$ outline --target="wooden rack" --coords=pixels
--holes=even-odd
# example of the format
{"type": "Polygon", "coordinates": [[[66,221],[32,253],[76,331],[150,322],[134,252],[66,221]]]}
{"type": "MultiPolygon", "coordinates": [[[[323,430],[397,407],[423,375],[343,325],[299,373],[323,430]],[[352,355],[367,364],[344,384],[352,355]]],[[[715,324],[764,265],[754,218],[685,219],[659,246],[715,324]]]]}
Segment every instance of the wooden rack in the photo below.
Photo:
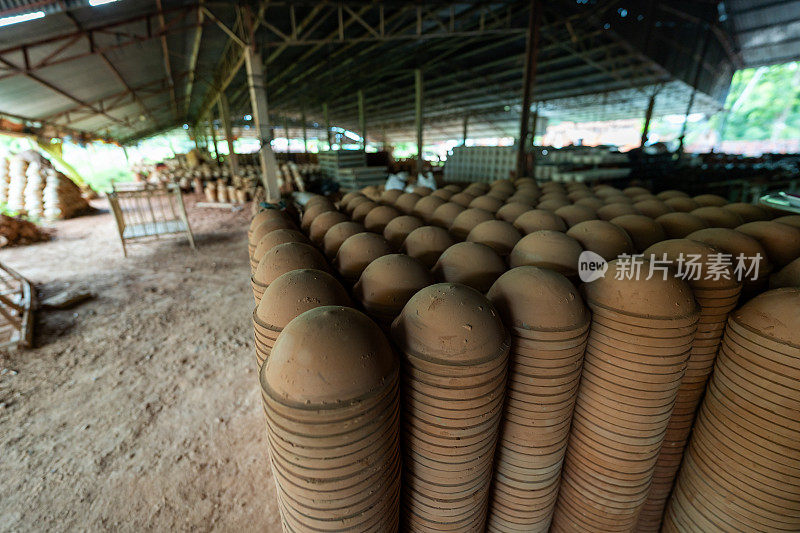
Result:
{"type": "Polygon", "coordinates": [[[6,265],[0,263],[0,349],[27,347],[32,346],[33,326],[33,316],[36,304],[36,295],[31,283],[14,270],[6,265]]]}

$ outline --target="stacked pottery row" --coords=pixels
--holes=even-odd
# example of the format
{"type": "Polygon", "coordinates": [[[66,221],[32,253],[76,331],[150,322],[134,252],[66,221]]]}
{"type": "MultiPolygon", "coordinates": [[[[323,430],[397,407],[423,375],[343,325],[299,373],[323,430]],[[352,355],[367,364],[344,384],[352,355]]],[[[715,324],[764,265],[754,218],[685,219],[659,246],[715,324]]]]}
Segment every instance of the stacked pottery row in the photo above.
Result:
{"type": "Polygon", "coordinates": [[[800,531],[800,399],[800,288],[784,288],[767,292],[753,299],[730,316],[721,348],[666,513],[662,530],[666,533],[700,531],[800,531]]]}
{"type": "Polygon", "coordinates": [[[700,314],[685,373],[681,382],[654,472],[647,500],[643,506],[638,519],[637,531],[657,533],[660,529],[664,510],[683,456],[686,443],[694,423],[695,415],[713,367],[728,315],[736,307],[741,287],[732,268],[723,264],[715,266],[714,259],[719,252],[705,244],[685,239],[663,241],[645,250],[645,257],[653,257],[665,264],[669,264],[674,273],[682,270],[700,308],[700,314]],[[685,258],[692,257],[696,272],[687,272],[685,258]]]}
{"type": "Polygon", "coordinates": [[[465,286],[450,284],[436,284],[419,291],[406,305],[392,327],[392,334],[403,360],[402,395],[404,413],[402,425],[404,468],[402,499],[404,531],[480,531],[484,528],[496,441],[504,403],[508,350],[508,338],[498,315],[491,303],[477,291],[465,286]]]}
{"type": "Polygon", "coordinates": [[[397,531],[399,522],[400,470],[399,433],[399,365],[385,336],[375,324],[360,312],[347,307],[325,306],[307,311],[293,320],[283,329],[260,373],[263,404],[266,415],[270,460],[275,479],[282,522],[285,531],[397,531]]]}
{"type": "MultiPolygon", "coordinates": [[[[662,276],[628,276],[626,264],[618,260],[610,262],[605,276],[584,285],[586,299],[593,316],[562,474],[562,479],[551,531],[632,531],[636,526],[638,515],[647,497],[655,466],[692,345],[699,312],[690,288],[686,283],[667,272],[662,276]]],[[[643,261],[642,267],[646,273],[650,263],[643,261]]]]}
{"type": "Polygon", "coordinates": [[[590,316],[575,288],[565,277],[553,271],[536,267],[522,266],[511,270],[500,277],[489,290],[488,297],[498,310],[511,333],[511,344],[506,402],[495,459],[495,472],[486,530],[494,532],[548,532],[560,482],[562,462],[566,448],[588,332],[590,316]]]}

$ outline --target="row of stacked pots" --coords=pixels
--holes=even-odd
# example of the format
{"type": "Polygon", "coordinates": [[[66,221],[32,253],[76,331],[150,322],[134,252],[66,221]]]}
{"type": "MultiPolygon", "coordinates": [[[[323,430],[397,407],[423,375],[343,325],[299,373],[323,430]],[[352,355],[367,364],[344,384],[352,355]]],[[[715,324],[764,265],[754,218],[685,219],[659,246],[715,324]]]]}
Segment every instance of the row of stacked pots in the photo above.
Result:
{"type": "MultiPolygon", "coordinates": [[[[285,530],[388,530],[399,524],[413,531],[589,531],[658,531],[729,312],[735,308],[742,289],[731,273],[713,280],[615,280],[614,272],[622,267],[613,261],[606,277],[583,286],[586,304],[576,290],[578,256],[586,248],[610,260],[620,254],[644,252],[677,264],[681,254],[700,254],[706,265],[714,253],[762,255],[761,276],[744,287],[748,298],[764,290],[771,267],[782,272],[772,276],[773,285],[796,285],[800,247],[799,217],[770,218],[766,211],[737,204],[709,206],[732,214],[739,230],[694,224],[680,232],[662,217],[655,219],[633,212],[612,217],[604,207],[630,211],[662,203],[671,209],[721,201],[713,196],[691,198],[676,192],[654,199],[637,189],[564,187],[524,179],[408,193],[370,190],[346,195],[338,206],[319,196],[307,202],[299,225],[279,212],[259,212],[249,232],[257,355],[269,431],[284,432],[271,454],[285,530]],[[383,433],[382,449],[376,440],[334,457],[336,467],[347,459],[365,465],[364,452],[374,469],[346,481],[355,492],[366,479],[382,479],[383,492],[341,495],[342,479],[327,492],[320,478],[301,477],[325,471],[320,453],[281,453],[298,445],[270,409],[275,377],[285,374],[284,403],[309,404],[294,379],[341,371],[383,352],[382,334],[390,335],[401,368],[396,383],[385,374],[373,375],[373,390],[388,379],[395,384],[401,422],[383,433]],[[296,493],[305,487],[286,473],[312,480],[318,496],[305,500],[296,493]],[[374,320],[372,331],[354,305],[374,320]],[[329,326],[340,314],[338,329],[329,326]],[[273,359],[283,345],[287,352],[273,359]]],[[[334,390],[322,405],[358,402],[360,397],[334,390]]],[[[300,436],[327,435],[312,425],[303,427],[300,436]]],[[[394,413],[387,402],[379,413],[394,413]]],[[[388,414],[372,424],[388,424],[388,414]]],[[[316,381],[310,389],[329,387],[316,381]]]]}

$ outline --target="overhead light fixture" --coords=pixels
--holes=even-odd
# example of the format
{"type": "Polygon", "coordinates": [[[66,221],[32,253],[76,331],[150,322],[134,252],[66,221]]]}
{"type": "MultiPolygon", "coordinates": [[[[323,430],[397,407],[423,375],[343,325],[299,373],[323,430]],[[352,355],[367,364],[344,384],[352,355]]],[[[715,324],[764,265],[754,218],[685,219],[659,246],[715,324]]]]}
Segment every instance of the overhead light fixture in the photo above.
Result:
{"type": "Polygon", "coordinates": [[[111,3],[118,1],[119,0],[89,0],[89,4],[91,7],[95,7],[111,3]]]}
{"type": "Polygon", "coordinates": [[[28,13],[0,18],[0,27],[6,26],[42,18],[46,15],[44,11],[37,11],[28,13]]]}

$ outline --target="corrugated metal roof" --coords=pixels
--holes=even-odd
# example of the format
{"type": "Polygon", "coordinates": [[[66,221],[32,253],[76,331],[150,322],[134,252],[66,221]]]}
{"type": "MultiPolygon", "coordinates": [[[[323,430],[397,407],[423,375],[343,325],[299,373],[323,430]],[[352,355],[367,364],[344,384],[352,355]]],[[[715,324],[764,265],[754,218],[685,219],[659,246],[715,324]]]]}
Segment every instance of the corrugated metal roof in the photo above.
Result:
{"type": "Polygon", "coordinates": [[[786,62],[800,59],[800,0],[727,0],[726,5],[726,13],[745,66],[754,67],[786,62]]]}

